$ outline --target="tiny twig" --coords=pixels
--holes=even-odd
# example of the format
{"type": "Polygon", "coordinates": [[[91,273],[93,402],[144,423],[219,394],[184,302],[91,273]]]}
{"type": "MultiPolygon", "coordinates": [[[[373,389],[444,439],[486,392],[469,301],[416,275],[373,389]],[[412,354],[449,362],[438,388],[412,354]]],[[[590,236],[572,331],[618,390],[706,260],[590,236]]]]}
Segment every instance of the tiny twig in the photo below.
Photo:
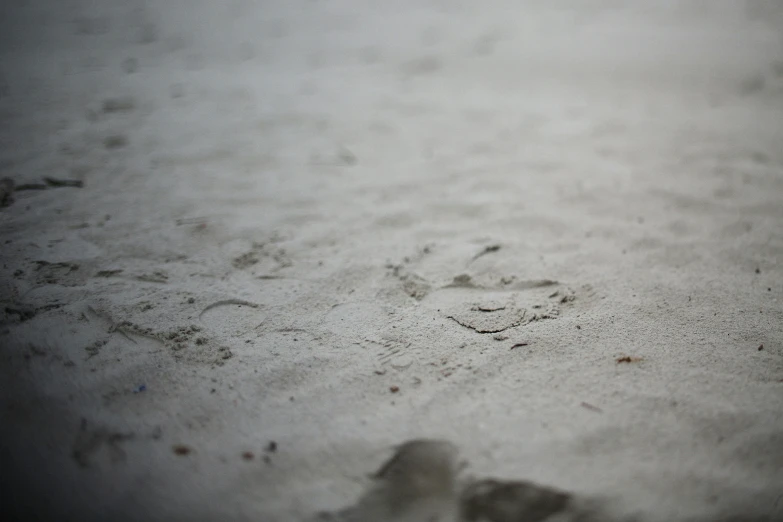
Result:
{"type": "Polygon", "coordinates": [[[581,402],[581,406],[589,410],[601,413],[604,411],[602,409],[586,402],[581,402]]]}
{"type": "Polygon", "coordinates": [[[500,244],[487,245],[482,251],[481,251],[474,256],[471,260],[472,262],[481,257],[485,255],[499,251],[501,248],[500,244]]]}

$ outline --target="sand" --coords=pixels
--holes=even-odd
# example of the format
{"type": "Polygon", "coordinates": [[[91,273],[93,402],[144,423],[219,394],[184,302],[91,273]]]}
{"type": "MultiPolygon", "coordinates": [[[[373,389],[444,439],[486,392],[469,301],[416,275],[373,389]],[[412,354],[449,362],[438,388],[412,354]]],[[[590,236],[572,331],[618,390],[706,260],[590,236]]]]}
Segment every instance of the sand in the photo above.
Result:
{"type": "Polygon", "coordinates": [[[783,12],[776,2],[521,2],[413,1],[70,1],[3,2],[0,14],[0,177],[12,180],[0,187],[0,313],[3,504],[25,520],[299,520],[354,504],[396,444],[429,436],[453,442],[472,477],[526,481],[583,498],[605,499],[606,520],[673,521],[783,520],[783,12]]]}

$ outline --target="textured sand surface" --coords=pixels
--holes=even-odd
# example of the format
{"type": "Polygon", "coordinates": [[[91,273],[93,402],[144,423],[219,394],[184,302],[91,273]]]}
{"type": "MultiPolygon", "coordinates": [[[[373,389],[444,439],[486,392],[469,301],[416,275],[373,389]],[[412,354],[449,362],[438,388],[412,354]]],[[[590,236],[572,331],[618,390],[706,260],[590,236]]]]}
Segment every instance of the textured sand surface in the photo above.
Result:
{"type": "Polygon", "coordinates": [[[529,481],[586,498],[607,498],[617,516],[646,521],[783,520],[783,12],[778,1],[613,2],[415,1],[20,1],[0,5],[0,179],[0,242],[0,410],[2,414],[2,486],[17,514],[71,520],[299,520],[354,504],[395,445],[411,438],[436,437],[455,443],[473,476],[529,481]]]}

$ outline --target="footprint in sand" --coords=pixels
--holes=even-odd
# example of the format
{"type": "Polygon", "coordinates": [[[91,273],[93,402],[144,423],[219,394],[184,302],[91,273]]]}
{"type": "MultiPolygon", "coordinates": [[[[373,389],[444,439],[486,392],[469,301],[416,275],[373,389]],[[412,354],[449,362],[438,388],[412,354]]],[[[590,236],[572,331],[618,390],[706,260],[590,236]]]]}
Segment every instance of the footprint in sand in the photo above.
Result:
{"type": "Polygon", "coordinates": [[[412,367],[421,353],[422,347],[416,345],[400,328],[396,328],[398,319],[389,309],[377,303],[371,302],[357,302],[338,305],[332,308],[326,315],[321,326],[331,333],[348,342],[376,355],[375,367],[377,371],[384,371],[388,367],[401,371],[412,367]]]}
{"type": "Polygon", "coordinates": [[[484,285],[477,283],[466,273],[454,278],[453,282],[428,295],[422,302],[426,306],[434,308],[446,317],[460,325],[481,334],[494,334],[538,320],[555,318],[559,316],[561,303],[571,301],[574,295],[573,291],[552,280],[520,281],[508,284],[484,285]]]}
{"type": "MultiPolygon", "coordinates": [[[[472,253],[467,247],[453,248],[445,251],[432,245],[426,247],[400,264],[390,266],[392,276],[398,279],[404,292],[424,305],[461,326],[482,334],[495,334],[539,320],[558,318],[562,306],[575,300],[577,293],[559,282],[547,279],[534,279],[522,280],[504,270],[509,266],[509,259],[491,260],[492,256],[501,255],[502,245],[492,244],[472,253]],[[443,273],[449,266],[460,270],[448,280],[443,280],[443,273]]],[[[529,257],[520,261],[521,266],[535,261],[529,257]]],[[[513,259],[524,257],[516,254],[513,259]]]]}

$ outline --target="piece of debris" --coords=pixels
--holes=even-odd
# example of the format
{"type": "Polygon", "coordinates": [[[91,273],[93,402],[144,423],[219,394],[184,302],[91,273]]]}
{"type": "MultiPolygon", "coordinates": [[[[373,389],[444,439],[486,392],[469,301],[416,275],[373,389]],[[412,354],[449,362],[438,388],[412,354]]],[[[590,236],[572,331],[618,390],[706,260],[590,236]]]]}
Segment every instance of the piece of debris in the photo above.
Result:
{"type": "Polygon", "coordinates": [[[761,273],[760,268],[757,267],[755,270],[756,275],[757,274],[760,274],[761,273]]]}
{"type": "Polygon", "coordinates": [[[596,412],[602,413],[603,411],[602,409],[586,402],[581,402],[581,406],[589,410],[596,412]]]}
{"type": "Polygon", "coordinates": [[[384,371],[379,370],[375,370],[374,373],[377,375],[385,375],[386,373],[385,369],[384,371]]]}
{"type": "Polygon", "coordinates": [[[498,333],[498,334],[493,335],[493,339],[497,341],[504,341],[509,339],[509,336],[507,335],[498,333]]]}
{"type": "Polygon", "coordinates": [[[146,390],[146,386],[145,383],[134,388],[133,393],[135,394],[143,392],[146,390]]]}
{"type": "Polygon", "coordinates": [[[391,386],[389,389],[391,393],[396,393],[400,391],[400,388],[397,386],[391,386]]]}
{"type": "Polygon", "coordinates": [[[179,456],[186,456],[193,452],[193,451],[190,447],[183,444],[180,444],[173,446],[172,449],[175,454],[179,456]]]}
{"type": "Polygon", "coordinates": [[[580,325],[576,325],[576,329],[581,330],[581,326],[580,325]]]}
{"type": "Polygon", "coordinates": [[[519,342],[521,343],[517,343],[511,346],[510,350],[514,350],[515,348],[527,346],[530,344],[527,342],[519,342]]]}
{"type": "Polygon", "coordinates": [[[639,362],[643,360],[643,359],[639,357],[623,356],[616,359],[617,364],[622,363],[628,363],[639,362]]]}
{"type": "Polygon", "coordinates": [[[250,461],[254,459],[255,455],[250,451],[246,451],[242,453],[242,458],[247,461],[250,461]]]}
{"type": "Polygon", "coordinates": [[[277,450],[278,446],[276,442],[277,441],[270,441],[266,447],[265,450],[270,453],[275,453],[277,450]]]}
{"type": "Polygon", "coordinates": [[[762,344],[758,347],[758,351],[762,351],[764,348],[763,344],[762,344]]]}
{"type": "Polygon", "coordinates": [[[67,187],[82,188],[84,185],[83,181],[79,180],[71,179],[61,179],[49,177],[43,177],[44,181],[48,186],[55,187],[67,187]]]}
{"type": "Polygon", "coordinates": [[[500,243],[487,246],[478,253],[474,255],[470,262],[472,262],[481,257],[485,255],[499,251],[501,247],[500,243]]]}

